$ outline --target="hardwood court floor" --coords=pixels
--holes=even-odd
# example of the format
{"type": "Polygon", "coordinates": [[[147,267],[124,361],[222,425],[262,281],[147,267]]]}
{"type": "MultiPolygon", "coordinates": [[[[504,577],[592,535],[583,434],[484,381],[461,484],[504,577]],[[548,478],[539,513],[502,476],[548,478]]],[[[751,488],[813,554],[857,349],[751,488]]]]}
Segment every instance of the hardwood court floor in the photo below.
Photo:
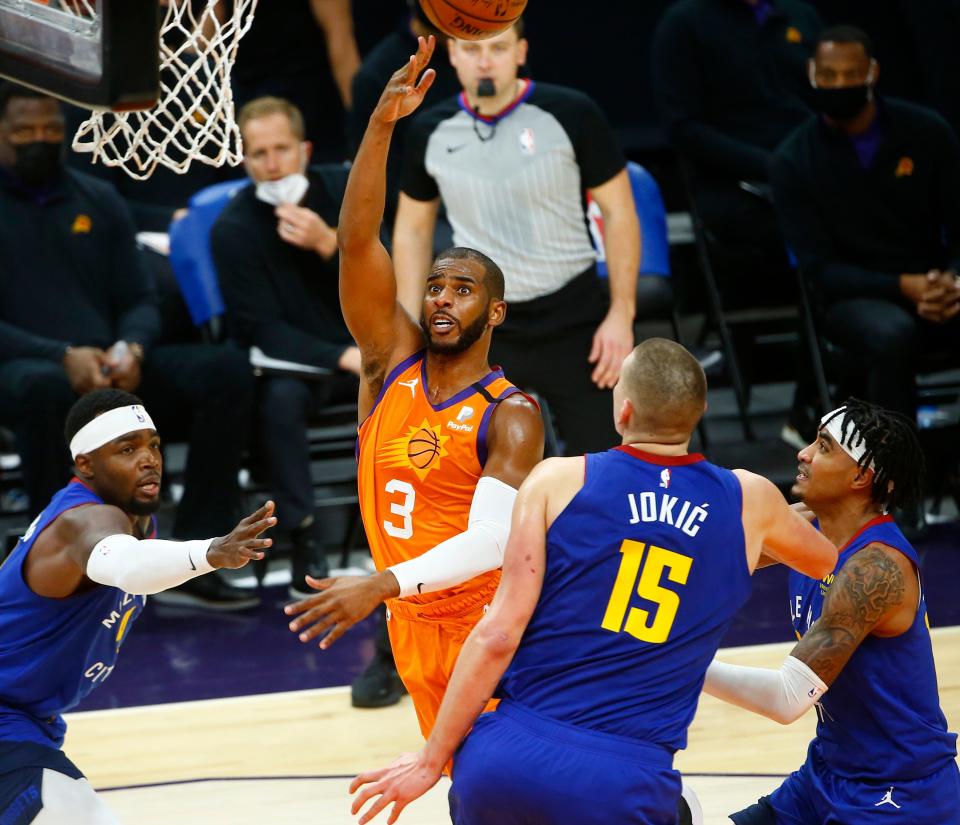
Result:
{"type": "MultiPolygon", "coordinates": [[[[325,825],[345,825],[352,822],[346,788],[355,772],[387,764],[397,753],[418,748],[420,739],[409,698],[392,708],[363,711],[350,708],[347,688],[324,689],[71,714],[66,750],[124,823],[140,825],[255,825],[310,822],[325,825]]],[[[801,763],[816,720],[813,713],[786,728],[704,696],[691,729],[688,749],[675,760],[701,798],[708,825],[729,825],[726,814],[755,800],[801,763]]],[[[960,627],[933,630],[942,704],[952,730],[960,729],[960,627]]],[[[447,824],[445,785],[439,785],[400,819],[409,825],[447,824]]],[[[727,649],[722,655],[727,662],[777,667],[790,647],[789,643],[727,649]]]]}

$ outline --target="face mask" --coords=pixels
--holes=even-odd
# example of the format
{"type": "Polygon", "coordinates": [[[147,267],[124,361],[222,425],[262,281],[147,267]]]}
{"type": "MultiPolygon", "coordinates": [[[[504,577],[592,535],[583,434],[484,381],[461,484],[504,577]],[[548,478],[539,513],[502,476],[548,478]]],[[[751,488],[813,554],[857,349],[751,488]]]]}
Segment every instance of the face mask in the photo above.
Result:
{"type": "Polygon", "coordinates": [[[273,181],[264,181],[256,184],[256,195],[258,199],[274,206],[282,204],[299,204],[309,187],[309,182],[303,172],[306,166],[306,155],[301,147],[301,171],[273,181]]]}
{"type": "Polygon", "coordinates": [[[55,181],[59,177],[62,166],[61,156],[62,144],[43,141],[36,141],[15,147],[15,159],[12,172],[23,183],[32,188],[41,188],[55,181]]]}
{"type": "Polygon", "coordinates": [[[256,195],[258,199],[275,206],[282,204],[299,204],[309,186],[309,180],[301,173],[295,173],[277,180],[260,182],[256,186],[256,195]]]}
{"type": "Polygon", "coordinates": [[[835,120],[842,121],[848,121],[860,114],[872,97],[872,88],[865,84],[851,87],[833,88],[813,88],[812,93],[812,104],[815,110],[835,120]]]}
{"type": "Polygon", "coordinates": [[[811,104],[816,111],[832,119],[839,121],[846,121],[851,120],[861,113],[868,103],[873,100],[874,62],[872,59],[864,84],[849,87],[831,88],[821,88],[817,87],[812,64],[809,77],[812,88],[811,104]]]}

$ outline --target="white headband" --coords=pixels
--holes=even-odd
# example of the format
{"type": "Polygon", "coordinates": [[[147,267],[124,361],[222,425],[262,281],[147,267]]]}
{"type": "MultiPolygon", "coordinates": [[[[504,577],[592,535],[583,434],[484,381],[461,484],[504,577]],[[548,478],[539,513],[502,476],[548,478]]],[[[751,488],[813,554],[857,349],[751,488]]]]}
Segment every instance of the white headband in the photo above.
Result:
{"type": "MultiPolygon", "coordinates": [[[[866,443],[862,434],[851,421],[845,440],[843,436],[843,424],[846,418],[844,413],[847,407],[843,406],[823,416],[820,423],[821,428],[827,431],[836,443],[859,465],[861,459],[867,451],[866,443]]],[[[875,469],[872,460],[868,468],[875,469]]]]}
{"type": "Polygon", "coordinates": [[[70,445],[71,456],[75,459],[79,454],[88,453],[121,436],[143,429],[155,429],[154,423],[144,408],[138,404],[114,409],[97,416],[80,429],[71,440],[70,445]]]}

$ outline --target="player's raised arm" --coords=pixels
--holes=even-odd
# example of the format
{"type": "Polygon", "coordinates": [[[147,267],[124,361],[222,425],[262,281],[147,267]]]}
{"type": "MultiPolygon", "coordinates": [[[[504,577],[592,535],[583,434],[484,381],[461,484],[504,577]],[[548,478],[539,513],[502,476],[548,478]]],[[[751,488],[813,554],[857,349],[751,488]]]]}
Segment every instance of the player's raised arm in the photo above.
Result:
{"type": "Polygon", "coordinates": [[[371,384],[381,380],[393,353],[402,348],[408,356],[420,342],[420,330],[398,303],[395,276],[390,258],[380,239],[386,192],[386,162],[395,122],[400,118],[411,114],[421,103],[435,76],[434,70],[426,69],[436,41],[432,37],[420,38],[417,53],[391,77],[372,115],[349,176],[341,211],[338,229],[338,243],[340,254],[340,293],[343,315],[350,331],[360,348],[363,360],[363,378],[371,384]]]}

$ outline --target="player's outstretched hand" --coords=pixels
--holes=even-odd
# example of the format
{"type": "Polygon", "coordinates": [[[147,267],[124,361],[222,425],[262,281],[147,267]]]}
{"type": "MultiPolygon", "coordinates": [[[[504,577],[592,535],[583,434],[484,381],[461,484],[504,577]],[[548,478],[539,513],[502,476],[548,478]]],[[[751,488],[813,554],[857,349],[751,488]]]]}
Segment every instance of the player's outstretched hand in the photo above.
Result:
{"type": "Polygon", "coordinates": [[[289,616],[301,614],[289,624],[290,631],[299,633],[301,642],[308,642],[331,630],[320,642],[320,649],[327,649],[352,626],[367,616],[385,599],[398,595],[398,586],[393,575],[380,573],[371,576],[317,579],[308,576],[306,580],[310,587],[321,592],[316,595],[286,606],[283,611],[289,616]]]}
{"type": "Polygon", "coordinates": [[[432,55],[435,45],[435,37],[431,34],[428,38],[418,37],[418,48],[416,54],[412,55],[407,64],[392,75],[372,115],[385,122],[393,122],[410,114],[418,108],[437,75],[434,69],[424,71],[432,55]],[[416,81],[422,70],[424,74],[416,81]]]}
{"type": "Polygon", "coordinates": [[[355,797],[351,809],[352,815],[357,815],[362,807],[373,798],[378,797],[373,804],[359,819],[360,825],[364,825],[375,817],[389,804],[394,803],[386,825],[395,823],[406,806],[432,788],[441,776],[442,766],[434,767],[427,764],[422,752],[403,754],[387,768],[361,774],[352,781],[349,791],[352,795],[365,785],[369,786],[355,797]]]}
{"type": "Polygon", "coordinates": [[[263,559],[265,555],[264,550],[272,545],[272,538],[258,538],[262,533],[276,524],[277,520],[273,515],[275,505],[273,501],[267,501],[261,508],[239,522],[232,532],[225,536],[214,539],[207,550],[207,560],[216,568],[241,568],[250,561],[263,559]]]}

